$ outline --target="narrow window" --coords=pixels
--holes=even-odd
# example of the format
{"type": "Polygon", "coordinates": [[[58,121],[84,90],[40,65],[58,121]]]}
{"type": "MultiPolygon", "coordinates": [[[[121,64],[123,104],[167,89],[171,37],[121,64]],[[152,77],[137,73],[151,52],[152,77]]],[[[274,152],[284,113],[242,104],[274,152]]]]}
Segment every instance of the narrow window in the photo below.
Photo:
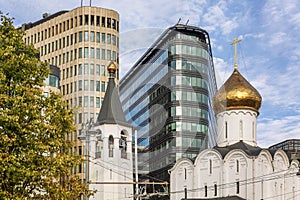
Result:
{"type": "Polygon", "coordinates": [[[185,181],[187,178],[187,171],[185,167],[184,169],[185,181]]]}
{"type": "Polygon", "coordinates": [[[87,15],[86,14],[84,18],[85,20],[84,25],[88,25],[89,20],[89,16],[87,15]]]}
{"type": "Polygon", "coordinates": [[[212,160],[210,158],[209,163],[209,173],[212,174],[212,160]]]}
{"type": "Polygon", "coordinates": [[[187,188],[184,188],[185,198],[186,200],[187,198],[187,188]]]}
{"type": "Polygon", "coordinates": [[[239,170],[239,162],[240,161],[236,160],[236,171],[238,174],[239,170]]]}
{"type": "Polygon", "coordinates": [[[109,144],[109,157],[113,157],[113,152],[114,140],[113,136],[109,136],[109,142],[108,140],[109,144]]]}
{"type": "Polygon", "coordinates": [[[217,184],[214,184],[214,196],[217,196],[217,184]]]}
{"type": "Polygon", "coordinates": [[[239,181],[237,181],[236,184],[236,193],[239,194],[239,181]]]}
{"type": "Polygon", "coordinates": [[[204,188],[205,192],[205,195],[203,196],[207,197],[208,195],[207,189],[207,185],[206,184],[204,188]]]}
{"type": "Polygon", "coordinates": [[[226,120],[225,125],[225,139],[229,138],[228,137],[228,125],[226,120]]]}
{"type": "Polygon", "coordinates": [[[112,179],[112,169],[110,169],[110,179],[112,179]]]}
{"type": "Polygon", "coordinates": [[[243,137],[243,123],[241,119],[240,121],[240,139],[244,138],[243,137]]]}

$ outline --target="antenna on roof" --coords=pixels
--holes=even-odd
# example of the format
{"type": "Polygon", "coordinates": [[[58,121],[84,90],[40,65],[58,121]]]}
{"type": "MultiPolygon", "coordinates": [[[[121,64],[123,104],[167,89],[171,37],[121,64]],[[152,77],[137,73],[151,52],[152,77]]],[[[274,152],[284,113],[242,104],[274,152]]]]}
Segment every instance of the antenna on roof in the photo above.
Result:
{"type": "Polygon", "coordinates": [[[188,19],[185,25],[188,25],[189,19],[188,19]]]}
{"type": "Polygon", "coordinates": [[[180,23],[181,19],[180,17],[177,23],[178,25],[180,23]]]}
{"type": "Polygon", "coordinates": [[[91,6],[91,1],[93,0],[90,0],[90,8],[91,6]]]}
{"type": "Polygon", "coordinates": [[[83,0],[81,0],[81,8],[83,5],[83,0]]]}

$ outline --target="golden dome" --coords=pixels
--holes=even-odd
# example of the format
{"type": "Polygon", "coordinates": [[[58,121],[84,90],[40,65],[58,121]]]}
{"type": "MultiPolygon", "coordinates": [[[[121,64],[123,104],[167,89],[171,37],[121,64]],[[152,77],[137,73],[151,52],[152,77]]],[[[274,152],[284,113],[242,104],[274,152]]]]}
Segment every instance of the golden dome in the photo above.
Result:
{"type": "Polygon", "coordinates": [[[115,64],[112,62],[111,62],[107,68],[107,69],[110,74],[114,74],[115,73],[117,69],[115,64]]]}
{"type": "Polygon", "coordinates": [[[250,109],[258,112],[262,102],[262,97],[254,87],[241,75],[236,68],[232,74],[224,84],[217,92],[213,99],[213,108],[216,114],[226,110],[237,109],[250,109]]]}

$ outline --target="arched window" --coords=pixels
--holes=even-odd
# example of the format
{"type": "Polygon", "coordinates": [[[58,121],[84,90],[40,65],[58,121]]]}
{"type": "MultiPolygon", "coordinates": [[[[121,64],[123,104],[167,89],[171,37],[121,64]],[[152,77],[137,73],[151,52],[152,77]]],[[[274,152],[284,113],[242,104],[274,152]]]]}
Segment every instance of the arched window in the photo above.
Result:
{"type": "Polygon", "coordinates": [[[212,160],[210,158],[209,163],[209,173],[212,174],[212,160]]]}
{"type": "Polygon", "coordinates": [[[205,190],[205,195],[203,196],[207,197],[208,195],[207,189],[207,185],[206,184],[204,188],[205,190]]]}
{"type": "Polygon", "coordinates": [[[239,170],[239,160],[236,160],[236,171],[238,174],[239,170]]]}
{"type": "Polygon", "coordinates": [[[121,158],[123,158],[127,159],[127,138],[126,133],[125,131],[121,131],[121,137],[119,141],[119,147],[121,151],[121,158]]]}
{"type": "Polygon", "coordinates": [[[114,139],[112,135],[110,135],[109,138],[108,142],[109,144],[108,143],[109,153],[109,157],[113,157],[113,151],[114,143],[114,139]]]}

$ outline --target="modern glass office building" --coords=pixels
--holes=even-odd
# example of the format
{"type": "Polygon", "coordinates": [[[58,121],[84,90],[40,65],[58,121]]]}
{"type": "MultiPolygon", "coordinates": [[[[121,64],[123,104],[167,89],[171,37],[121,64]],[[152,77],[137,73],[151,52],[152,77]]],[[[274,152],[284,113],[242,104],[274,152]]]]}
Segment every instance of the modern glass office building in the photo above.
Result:
{"type": "Polygon", "coordinates": [[[192,158],[196,157],[201,150],[214,145],[216,140],[215,119],[212,110],[211,101],[217,89],[213,62],[209,36],[205,30],[192,26],[177,24],[164,32],[120,81],[120,96],[126,119],[129,122],[136,128],[138,133],[139,159],[139,174],[147,174],[147,177],[154,177],[160,180],[169,180],[168,169],[179,159],[185,157],[192,158]]]}

